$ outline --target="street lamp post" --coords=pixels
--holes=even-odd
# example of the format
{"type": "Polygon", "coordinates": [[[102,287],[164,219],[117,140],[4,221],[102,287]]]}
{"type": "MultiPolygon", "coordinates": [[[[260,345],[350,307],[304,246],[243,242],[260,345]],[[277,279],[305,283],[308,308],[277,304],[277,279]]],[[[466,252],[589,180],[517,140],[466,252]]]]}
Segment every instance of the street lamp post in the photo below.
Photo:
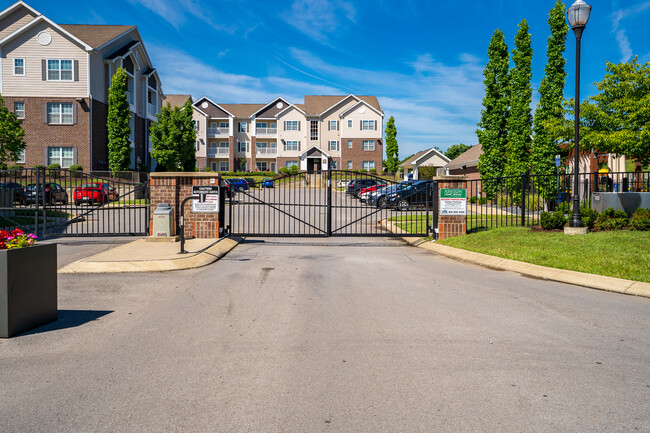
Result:
{"type": "Polygon", "coordinates": [[[575,94],[574,143],[574,175],[573,198],[573,215],[570,221],[570,227],[583,227],[583,224],[580,213],[579,182],[579,141],[580,89],[580,62],[581,36],[590,16],[591,6],[586,3],[582,0],[576,0],[573,4],[567,11],[568,20],[574,32],[576,39],[576,61],[575,94]]]}

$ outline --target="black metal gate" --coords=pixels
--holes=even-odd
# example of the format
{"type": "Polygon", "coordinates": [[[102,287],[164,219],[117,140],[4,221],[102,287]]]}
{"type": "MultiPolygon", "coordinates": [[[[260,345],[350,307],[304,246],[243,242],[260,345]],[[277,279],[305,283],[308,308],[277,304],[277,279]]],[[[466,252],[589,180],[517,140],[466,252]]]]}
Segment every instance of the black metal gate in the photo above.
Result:
{"type": "Polygon", "coordinates": [[[401,182],[391,177],[383,177],[365,173],[331,170],[308,173],[289,174],[250,183],[237,179],[224,180],[230,196],[226,203],[227,228],[231,234],[241,236],[290,236],[313,237],[346,236],[403,236],[406,229],[413,236],[429,236],[437,223],[437,181],[419,181],[401,182]]]}
{"type": "Polygon", "coordinates": [[[149,186],[147,173],[131,172],[112,173],[108,172],[90,174],[62,169],[33,168],[2,171],[0,175],[0,229],[11,230],[17,228],[36,234],[40,237],[69,236],[102,236],[147,235],[149,223],[149,186]]]}

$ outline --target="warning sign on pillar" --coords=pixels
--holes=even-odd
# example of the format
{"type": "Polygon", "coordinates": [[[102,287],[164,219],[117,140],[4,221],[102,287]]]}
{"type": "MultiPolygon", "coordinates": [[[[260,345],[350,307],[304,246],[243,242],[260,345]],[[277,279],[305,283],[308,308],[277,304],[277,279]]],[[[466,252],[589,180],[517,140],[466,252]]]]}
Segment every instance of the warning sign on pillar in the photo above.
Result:
{"type": "Polygon", "coordinates": [[[207,186],[203,185],[201,186],[192,186],[192,196],[198,196],[200,200],[192,200],[192,212],[197,213],[219,213],[219,186],[207,186]]]}
{"type": "Polygon", "coordinates": [[[467,189],[451,188],[444,189],[440,189],[440,215],[466,215],[467,199],[467,189]]]}

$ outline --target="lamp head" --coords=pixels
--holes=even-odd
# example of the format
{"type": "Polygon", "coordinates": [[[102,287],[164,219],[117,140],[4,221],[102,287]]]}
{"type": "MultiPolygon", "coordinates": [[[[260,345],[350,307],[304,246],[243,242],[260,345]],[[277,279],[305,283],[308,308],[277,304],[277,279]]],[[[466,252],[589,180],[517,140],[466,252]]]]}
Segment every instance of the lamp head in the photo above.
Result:
{"type": "Polygon", "coordinates": [[[587,4],[584,0],[576,0],[573,4],[567,11],[567,16],[570,24],[574,29],[578,27],[585,27],[590,17],[591,6],[587,4]]]}

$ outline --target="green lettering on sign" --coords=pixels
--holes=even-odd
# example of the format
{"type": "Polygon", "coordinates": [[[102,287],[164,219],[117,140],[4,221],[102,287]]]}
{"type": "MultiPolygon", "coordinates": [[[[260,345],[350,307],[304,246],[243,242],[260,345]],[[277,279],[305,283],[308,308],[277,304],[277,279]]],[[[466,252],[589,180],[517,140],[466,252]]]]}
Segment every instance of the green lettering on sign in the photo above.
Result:
{"type": "Polygon", "coordinates": [[[448,198],[461,198],[466,199],[467,195],[467,190],[465,189],[454,188],[452,189],[441,189],[440,192],[440,197],[441,199],[448,198]]]}

